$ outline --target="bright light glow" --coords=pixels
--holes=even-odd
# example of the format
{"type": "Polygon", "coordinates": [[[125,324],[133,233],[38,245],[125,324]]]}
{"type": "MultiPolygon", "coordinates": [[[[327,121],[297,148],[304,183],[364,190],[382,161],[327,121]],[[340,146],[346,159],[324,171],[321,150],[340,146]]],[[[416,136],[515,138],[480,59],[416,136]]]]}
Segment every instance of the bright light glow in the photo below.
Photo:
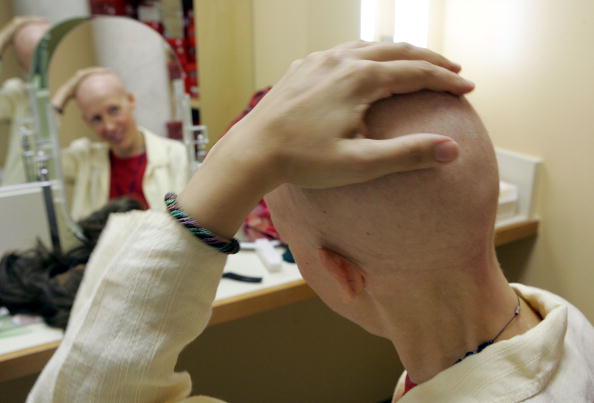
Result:
{"type": "Polygon", "coordinates": [[[379,0],[361,0],[361,6],[360,35],[360,39],[367,41],[376,41],[378,32],[378,16],[379,18],[378,8],[379,0]]]}
{"type": "Polygon", "coordinates": [[[394,42],[407,42],[420,47],[427,47],[428,41],[429,19],[429,0],[395,0],[394,15],[394,42]]]}

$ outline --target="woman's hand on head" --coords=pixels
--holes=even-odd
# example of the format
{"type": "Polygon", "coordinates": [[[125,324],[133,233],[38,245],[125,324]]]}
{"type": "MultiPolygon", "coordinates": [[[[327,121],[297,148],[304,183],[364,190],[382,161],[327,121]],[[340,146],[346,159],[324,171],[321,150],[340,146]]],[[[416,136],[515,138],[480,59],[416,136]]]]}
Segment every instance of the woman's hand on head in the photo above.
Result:
{"type": "Polygon", "coordinates": [[[458,151],[456,144],[447,137],[434,134],[411,135],[388,140],[364,139],[362,121],[365,113],[373,102],[391,95],[414,92],[424,89],[450,92],[459,96],[473,90],[474,85],[457,74],[460,66],[429,50],[404,44],[353,42],[322,52],[316,52],[292,64],[289,70],[248,116],[236,125],[213,149],[209,158],[215,158],[224,147],[226,155],[237,153],[241,159],[260,166],[262,173],[268,175],[271,188],[286,182],[306,187],[330,187],[365,181],[394,172],[431,167],[455,159],[458,151]]]}
{"type": "Polygon", "coordinates": [[[70,100],[75,97],[78,85],[88,76],[94,74],[108,73],[112,71],[104,67],[87,67],[79,70],[57,89],[51,99],[51,103],[55,111],[61,114],[65,111],[66,106],[70,100]]]}
{"type": "Polygon", "coordinates": [[[458,151],[457,145],[447,137],[434,134],[415,134],[388,140],[373,140],[364,137],[363,116],[372,103],[392,94],[413,92],[424,89],[463,94],[472,90],[474,86],[457,74],[461,67],[432,51],[403,44],[384,44],[353,42],[322,52],[317,52],[293,63],[285,75],[249,114],[239,122],[212,148],[202,166],[194,175],[178,199],[181,208],[201,224],[220,236],[231,237],[247,214],[266,193],[283,183],[292,183],[300,186],[317,188],[337,186],[366,181],[394,172],[430,167],[456,159],[458,151]]]}

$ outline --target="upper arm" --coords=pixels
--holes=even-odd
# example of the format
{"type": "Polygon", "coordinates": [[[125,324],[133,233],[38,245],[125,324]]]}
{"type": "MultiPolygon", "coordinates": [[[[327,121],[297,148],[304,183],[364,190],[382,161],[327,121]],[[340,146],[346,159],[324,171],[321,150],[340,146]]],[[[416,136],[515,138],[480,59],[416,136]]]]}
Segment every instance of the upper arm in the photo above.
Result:
{"type": "Polygon", "coordinates": [[[78,168],[78,162],[80,155],[80,151],[76,145],[77,144],[71,144],[66,148],[61,150],[61,157],[62,171],[65,181],[71,182],[75,179],[78,168]]]}

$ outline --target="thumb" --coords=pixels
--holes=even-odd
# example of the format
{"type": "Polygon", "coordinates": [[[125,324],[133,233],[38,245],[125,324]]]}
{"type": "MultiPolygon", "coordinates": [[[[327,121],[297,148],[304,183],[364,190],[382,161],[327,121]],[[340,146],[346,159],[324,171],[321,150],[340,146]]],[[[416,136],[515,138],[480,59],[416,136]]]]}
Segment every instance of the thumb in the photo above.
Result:
{"type": "Polygon", "coordinates": [[[366,177],[360,180],[369,180],[392,173],[415,170],[434,167],[454,161],[459,156],[459,148],[457,143],[449,137],[436,134],[420,133],[422,134],[411,134],[389,139],[371,139],[365,138],[343,139],[344,150],[351,161],[361,161],[364,166],[362,171],[366,177]]]}

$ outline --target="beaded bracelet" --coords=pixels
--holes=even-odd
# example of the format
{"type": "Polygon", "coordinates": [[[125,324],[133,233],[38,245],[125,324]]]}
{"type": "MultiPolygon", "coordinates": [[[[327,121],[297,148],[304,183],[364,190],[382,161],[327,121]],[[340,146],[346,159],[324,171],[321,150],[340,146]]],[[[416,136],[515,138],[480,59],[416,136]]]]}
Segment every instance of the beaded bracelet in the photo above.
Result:
{"type": "Polygon", "coordinates": [[[239,242],[234,238],[230,241],[220,238],[208,230],[200,226],[196,221],[191,218],[183,211],[179,208],[177,201],[177,194],[170,192],[165,195],[164,199],[167,209],[172,217],[176,219],[180,223],[189,230],[191,234],[198,238],[209,246],[210,246],[225,254],[234,254],[238,252],[240,248],[239,242]]]}

